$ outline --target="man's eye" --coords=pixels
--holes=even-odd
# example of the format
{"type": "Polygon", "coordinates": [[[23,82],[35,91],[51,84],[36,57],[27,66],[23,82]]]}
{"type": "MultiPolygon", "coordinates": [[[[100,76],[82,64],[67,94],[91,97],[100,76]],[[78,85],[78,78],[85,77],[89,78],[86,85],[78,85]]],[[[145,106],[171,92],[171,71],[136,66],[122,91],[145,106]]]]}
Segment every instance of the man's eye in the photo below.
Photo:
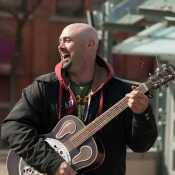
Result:
{"type": "Polygon", "coordinates": [[[64,39],[60,39],[58,42],[58,46],[64,43],[69,43],[73,40],[69,38],[62,38],[64,39]]]}
{"type": "Polygon", "coordinates": [[[65,39],[65,42],[71,42],[71,39],[65,39]]]}

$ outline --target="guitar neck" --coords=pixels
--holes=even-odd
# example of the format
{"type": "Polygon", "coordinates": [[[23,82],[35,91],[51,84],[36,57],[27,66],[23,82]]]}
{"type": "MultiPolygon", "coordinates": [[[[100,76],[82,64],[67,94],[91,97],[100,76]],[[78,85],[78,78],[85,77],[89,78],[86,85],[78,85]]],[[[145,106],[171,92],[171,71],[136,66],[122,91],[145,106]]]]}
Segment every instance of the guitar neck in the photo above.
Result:
{"type": "MultiPolygon", "coordinates": [[[[84,142],[89,138],[92,136],[106,125],[113,119],[117,117],[123,111],[128,107],[127,98],[128,97],[125,97],[123,98],[115,104],[102,114],[99,116],[85,127],[74,135],[73,136],[71,139],[71,142],[72,140],[74,146],[76,147],[80,145],[84,142]]],[[[144,93],[148,90],[147,86],[144,85],[146,84],[142,84],[136,89],[144,93]]]]}

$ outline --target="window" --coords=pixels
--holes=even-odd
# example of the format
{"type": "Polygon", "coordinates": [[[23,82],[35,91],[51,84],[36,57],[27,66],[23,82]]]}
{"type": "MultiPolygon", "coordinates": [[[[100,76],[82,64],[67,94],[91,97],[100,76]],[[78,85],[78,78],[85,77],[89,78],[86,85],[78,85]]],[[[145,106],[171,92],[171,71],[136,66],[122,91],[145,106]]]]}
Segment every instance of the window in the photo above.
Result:
{"type": "MultiPolygon", "coordinates": [[[[76,17],[84,17],[86,13],[85,12],[86,1],[80,0],[57,0],[56,3],[56,12],[58,16],[76,17]]],[[[96,10],[101,8],[101,6],[107,1],[105,0],[91,0],[90,2],[92,9],[92,10],[96,10]]]]}
{"type": "Polygon", "coordinates": [[[10,61],[13,56],[14,50],[14,45],[15,47],[14,42],[14,41],[11,40],[7,38],[1,38],[0,36],[0,63],[10,63],[10,61]]]}
{"type": "Polygon", "coordinates": [[[104,4],[106,0],[92,0],[92,9],[95,10],[100,10],[101,6],[104,4]]]}
{"type": "Polygon", "coordinates": [[[174,172],[175,170],[175,150],[173,150],[173,161],[172,159],[173,163],[172,161],[173,168],[172,166],[174,172]]]}
{"type": "Polygon", "coordinates": [[[16,1],[12,0],[0,0],[0,5],[3,5],[16,7],[20,6],[21,2],[21,0],[14,0],[16,1]]]}
{"type": "Polygon", "coordinates": [[[175,119],[173,122],[173,139],[175,142],[175,119]]]}
{"type": "Polygon", "coordinates": [[[3,7],[5,11],[4,12],[6,11],[7,13],[9,12],[5,9],[9,9],[15,11],[15,13],[18,13],[26,11],[27,6],[29,1],[23,0],[25,1],[19,0],[14,0],[16,1],[12,0],[0,0],[0,6],[3,10],[3,7]]]}
{"type": "Polygon", "coordinates": [[[13,57],[15,48],[15,44],[14,41],[8,38],[4,38],[0,37],[0,74],[8,74],[10,72],[11,66],[11,61],[13,57]]]}
{"type": "Polygon", "coordinates": [[[56,12],[58,16],[76,17],[81,17],[85,15],[84,12],[84,1],[80,0],[57,0],[56,7],[56,12]]]}

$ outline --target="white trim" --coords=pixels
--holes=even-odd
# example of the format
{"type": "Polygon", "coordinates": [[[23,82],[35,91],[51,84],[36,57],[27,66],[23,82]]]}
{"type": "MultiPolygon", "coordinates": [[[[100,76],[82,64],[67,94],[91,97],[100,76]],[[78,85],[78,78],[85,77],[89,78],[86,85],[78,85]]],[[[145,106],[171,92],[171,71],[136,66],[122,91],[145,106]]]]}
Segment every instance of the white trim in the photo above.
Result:
{"type": "Polygon", "coordinates": [[[121,81],[126,83],[139,85],[141,83],[143,82],[139,82],[131,80],[125,79],[115,76],[114,77],[114,78],[121,81]]]}

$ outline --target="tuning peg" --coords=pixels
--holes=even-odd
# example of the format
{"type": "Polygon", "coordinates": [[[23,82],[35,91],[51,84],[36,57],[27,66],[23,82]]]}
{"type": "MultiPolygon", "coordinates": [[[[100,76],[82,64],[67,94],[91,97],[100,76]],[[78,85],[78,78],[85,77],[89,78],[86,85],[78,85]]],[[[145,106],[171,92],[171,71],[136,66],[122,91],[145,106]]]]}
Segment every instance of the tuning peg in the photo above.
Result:
{"type": "Polygon", "coordinates": [[[159,72],[160,72],[160,67],[157,67],[155,71],[156,73],[159,72]]]}
{"type": "Polygon", "coordinates": [[[167,65],[166,64],[162,64],[162,66],[160,66],[164,69],[167,69],[167,65]]]}
{"type": "Polygon", "coordinates": [[[169,65],[168,68],[173,75],[174,77],[175,75],[175,67],[173,65],[169,65]]]}
{"type": "Polygon", "coordinates": [[[173,79],[173,75],[168,75],[168,79],[173,79]]]}
{"type": "Polygon", "coordinates": [[[147,74],[149,75],[148,80],[152,81],[153,79],[153,77],[151,73],[147,74]]]}

